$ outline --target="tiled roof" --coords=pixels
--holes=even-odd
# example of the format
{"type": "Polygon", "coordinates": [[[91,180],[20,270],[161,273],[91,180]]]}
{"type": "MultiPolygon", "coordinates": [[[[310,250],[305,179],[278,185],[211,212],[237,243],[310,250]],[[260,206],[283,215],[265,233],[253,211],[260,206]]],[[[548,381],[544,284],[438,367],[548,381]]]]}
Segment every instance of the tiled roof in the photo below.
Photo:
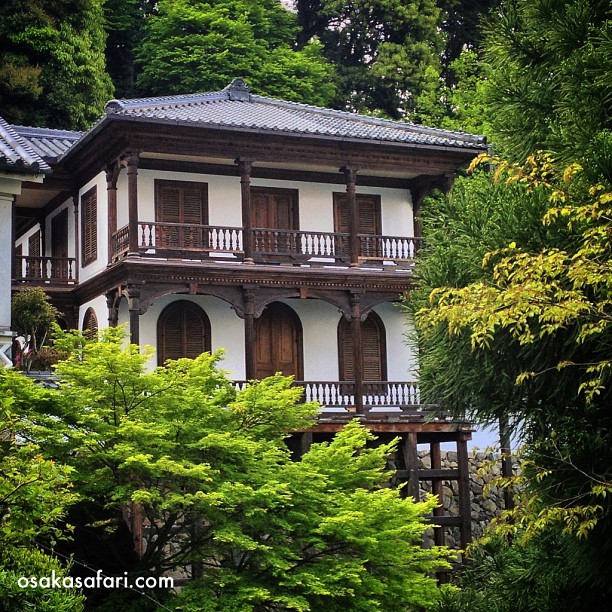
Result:
{"type": "Polygon", "coordinates": [[[70,147],[82,137],[83,133],[78,131],[60,130],[20,126],[12,126],[17,133],[25,140],[36,153],[46,161],[50,163],[56,162],[60,156],[67,152],[70,147]]]}
{"type": "Polygon", "coordinates": [[[5,171],[26,174],[36,174],[40,173],[45,174],[51,172],[51,168],[43,159],[17,131],[14,127],[9,124],[0,116],[0,169],[5,171]]]}
{"type": "Polygon", "coordinates": [[[459,148],[486,149],[485,137],[421,126],[401,121],[394,121],[273,99],[252,94],[242,79],[236,79],[223,90],[218,92],[125,100],[111,100],[106,107],[107,116],[127,119],[174,124],[224,126],[231,128],[253,130],[264,132],[278,132],[336,138],[459,148]]]}

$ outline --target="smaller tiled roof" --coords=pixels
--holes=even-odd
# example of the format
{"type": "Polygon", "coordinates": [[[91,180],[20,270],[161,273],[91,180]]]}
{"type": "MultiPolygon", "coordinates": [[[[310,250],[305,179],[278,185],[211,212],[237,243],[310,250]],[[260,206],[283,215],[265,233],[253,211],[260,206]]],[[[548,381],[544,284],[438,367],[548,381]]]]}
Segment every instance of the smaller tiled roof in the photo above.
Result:
{"type": "Polygon", "coordinates": [[[68,151],[82,136],[84,132],[65,130],[61,130],[14,125],[13,128],[30,146],[35,152],[47,162],[52,164],[57,162],[58,158],[68,151]]]}
{"type": "Polygon", "coordinates": [[[444,147],[478,149],[486,149],[485,137],[428,127],[405,122],[388,120],[347,112],[328,109],[292,102],[278,100],[252,94],[243,79],[236,79],[222,91],[217,92],[123,100],[112,100],[106,106],[107,118],[172,124],[212,126],[272,133],[278,132],[319,137],[444,147]]]}
{"type": "Polygon", "coordinates": [[[17,131],[14,127],[9,124],[0,116],[0,170],[7,172],[11,172],[25,174],[47,174],[51,172],[51,168],[48,164],[30,145],[17,131]]]}

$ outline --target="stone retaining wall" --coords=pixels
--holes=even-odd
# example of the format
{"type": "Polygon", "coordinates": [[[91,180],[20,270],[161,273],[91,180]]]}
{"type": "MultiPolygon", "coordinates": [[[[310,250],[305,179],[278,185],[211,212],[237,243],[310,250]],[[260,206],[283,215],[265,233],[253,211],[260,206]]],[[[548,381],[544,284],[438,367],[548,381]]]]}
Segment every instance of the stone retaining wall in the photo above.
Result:
{"type": "MultiPolygon", "coordinates": [[[[489,453],[474,451],[469,455],[469,466],[471,497],[472,534],[473,539],[479,537],[494,516],[499,516],[504,506],[503,490],[493,484],[485,495],[483,488],[501,475],[501,462],[497,453],[489,453]],[[485,465],[487,469],[479,476],[479,472],[485,465]]],[[[459,516],[458,493],[458,482],[454,480],[442,482],[443,494],[444,515],[459,516]]],[[[458,468],[457,453],[453,451],[441,451],[441,468],[446,469],[458,468]]],[[[446,546],[460,548],[459,529],[445,528],[446,546]]],[[[425,469],[431,468],[429,451],[419,451],[419,467],[425,469]]],[[[421,481],[421,492],[431,492],[431,482],[421,481]]]]}

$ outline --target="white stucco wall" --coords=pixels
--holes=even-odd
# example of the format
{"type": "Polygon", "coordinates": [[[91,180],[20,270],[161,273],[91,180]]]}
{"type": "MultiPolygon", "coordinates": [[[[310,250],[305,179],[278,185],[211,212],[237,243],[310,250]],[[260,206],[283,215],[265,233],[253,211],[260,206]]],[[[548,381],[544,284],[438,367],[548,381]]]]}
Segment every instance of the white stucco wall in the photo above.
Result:
{"type": "Polygon", "coordinates": [[[41,226],[38,223],[35,225],[22,235],[15,241],[15,246],[17,247],[21,245],[22,249],[22,253],[24,256],[29,255],[29,238],[36,233],[41,230],[41,226]]]}

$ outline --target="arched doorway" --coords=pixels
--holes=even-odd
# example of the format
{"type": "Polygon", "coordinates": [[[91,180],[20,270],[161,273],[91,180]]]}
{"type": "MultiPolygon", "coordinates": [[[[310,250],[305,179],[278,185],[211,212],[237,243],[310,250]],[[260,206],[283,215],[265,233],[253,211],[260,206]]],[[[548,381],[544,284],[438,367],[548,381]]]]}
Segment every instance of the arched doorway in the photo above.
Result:
{"type": "Polygon", "coordinates": [[[278,302],[274,302],[268,305],[255,324],[255,379],[261,379],[279,372],[286,376],[294,376],[296,380],[303,380],[303,346],[302,327],[298,316],[289,306],[278,302]]]}
{"type": "MultiPolygon", "coordinates": [[[[385,381],[387,377],[386,348],[386,335],[384,325],[380,317],[375,312],[371,312],[362,324],[362,352],[364,381],[385,381]]],[[[339,365],[340,381],[354,381],[354,366],[353,347],[351,323],[342,317],[338,326],[339,365]]]]}
{"type": "Polygon", "coordinates": [[[203,353],[211,350],[211,328],[209,319],[205,312],[197,305],[192,302],[184,300],[180,300],[172,303],[163,310],[158,319],[157,332],[157,342],[158,362],[160,366],[169,359],[194,358],[203,353]]]}

